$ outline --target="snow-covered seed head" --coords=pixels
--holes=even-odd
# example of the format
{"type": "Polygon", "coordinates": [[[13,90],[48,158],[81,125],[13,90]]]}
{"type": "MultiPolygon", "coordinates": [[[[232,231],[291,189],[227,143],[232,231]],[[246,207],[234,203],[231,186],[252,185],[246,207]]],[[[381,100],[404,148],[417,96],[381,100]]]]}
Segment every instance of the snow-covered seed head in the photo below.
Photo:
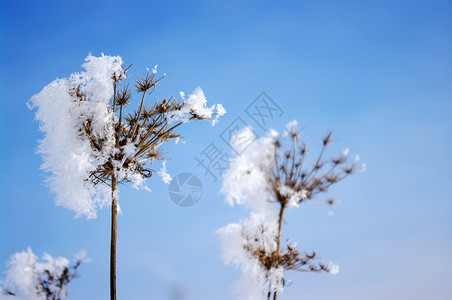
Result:
{"type": "MultiPolygon", "coordinates": [[[[282,205],[296,205],[301,202],[306,198],[311,198],[320,193],[327,192],[330,186],[340,181],[345,177],[355,172],[356,168],[354,163],[348,164],[348,156],[341,153],[327,160],[324,160],[325,149],[332,142],[332,132],[328,132],[322,139],[322,145],[323,147],[318,156],[311,165],[305,162],[308,148],[305,142],[300,140],[292,135],[291,145],[284,146],[280,140],[274,145],[275,149],[275,165],[275,170],[272,179],[275,193],[274,198],[282,205]],[[291,192],[286,192],[289,187],[291,192]],[[303,198],[299,195],[303,192],[303,198]],[[339,169],[338,166],[344,166],[339,169]]],[[[295,125],[290,127],[292,132],[299,132],[295,125]]]]}
{"type": "MultiPolygon", "coordinates": [[[[172,98],[151,103],[144,97],[153,92],[157,83],[164,77],[156,78],[156,69],[136,81],[135,87],[138,92],[143,92],[139,106],[135,111],[125,112],[126,107],[132,100],[132,92],[128,85],[119,86],[122,80],[126,79],[126,74],[130,66],[124,70],[122,60],[119,56],[106,56],[96,57],[89,55],[82,66],[86,71],[74,73],[67,78],[54,80],[39,93],[33,96],[28,103],[30,109],[37,108],[36,117],[45,136],[38,148],[44,159],[43,169],[51,174],[49,181],[50,188],[57,196],[56,203],[76,212],[77,216],[84,215],[90,218],[96,218],[96,209],[111,202],[110,188],[114,175],[119,182],[132,182],[134,187],[143,187],[145,179],[151,177],[153,173],[147,165],[163,158],[159,151],[160,146],[172,139],[178,139],[177,127],[199,116],[212,122],[218,118],[211,118],[214,108],[208,107],[203,91],[199,88],[187,99],[188,105],[182,104],[172,98]]],[[[217,117],[225,112],[224,108],[216,103],[217,117]]]]}
{"type": "Polygon", "coordinates": [[[14,254],[8,262],[8,268],[4,282],[3,288],[0,288],[0,293],[2,293],[1,299],[39,299],[67,299],[67,287],[72,280],[77,277],[77,271],[83,261],[90,261],[85,258],[83,250],[77,254],[72,264],[69,263],[69,260],[63,257],[54,257],[45,253],[40,261],[31,250],[29,246],[27,252],[19,252],[14,254]],[[15,296],[14,298],[8,296],[15,296]]]}
{"type": "Polygon", "coordinates": [[[149,90],[151,92],[154,90],[156,85],[164,76],[161,77],[157,79],[155,73],[149,72],[148,72],[146,76],[138,79],[136,81],[135,87],[137,92],[141,92],[145,93],[149,90]]]}
{"type": "Polygon", "coordinates": [[[115,104],[119,106],[124,106],[128,105],[131,99],[131,91],[128,86],[128,84],[126,84],[123,89],[121,89],[117,92],[115,104]]]}
{"type": "MultiPolygon", "coordinates": [[[[322,147],[318,155],[309,161],[307,146],[299,137],[295,122],[291,122],[288,127],[290,133],[279,134],[272,132],[268,136],[255,139],[254,143],[234,159],[229,170],[225,173],[222,190],[226,195],[228,203],[245,204],[251,211],[250,217],[241,221],[240,224],[230,224],[219,231],[225,245],[225,253],[226,261],[241,265],[244,284],[254,281],[259,283],[258,290],[270,296],[281,292],[287,281],[284,272],[290,270],[313,272],[328,272],[334,274],[338,273],[338,266],[321,262],[315,252],[299,252],[295,244],[288,243],[285,247],[281,246],[282,228],[285,221],[284,212],[286,208],[299,207],[301,203],[309,203],[327,206],[331,208],[337,201],[329,200],[325,203],[312,200],[317,196],[328,191],[331,186],[341,181],[356,169],[355,162],[349,162],[348,156],[344,153],[325,159],[326,149],[332,140],[332,131],[321,139],[322,147]]],[[[249,127],[238,134],[247,137],[252,131],[249,127]]]]}

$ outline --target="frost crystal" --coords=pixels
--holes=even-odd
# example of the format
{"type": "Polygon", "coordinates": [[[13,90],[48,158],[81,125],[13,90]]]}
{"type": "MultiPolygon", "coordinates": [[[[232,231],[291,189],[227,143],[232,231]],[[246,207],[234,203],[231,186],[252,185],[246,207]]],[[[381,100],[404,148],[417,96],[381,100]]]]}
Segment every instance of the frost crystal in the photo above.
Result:
{"type": "Polygon", "coordinates": [[[86,254],[83,250],[76,255],[74,259],[74,266],[70,268],[68,259],[61,257],[55,258],[45,252],[40,262],[36,256],[31,250],[29,246],[26,252],[21,252],[13,254],[7,264],[8,269],[4,281],[3,289],[0,289],[0,299],[39,300],[54,299],[67,299],[67,294],[66,287],[70,280],[76,276],[75,272],[81,262],[87,261],[85,258],[86,254]],[[74,272],[70,271],[72,268],[74,272]]]}
{"type": "Polygon", "coordinates": [[[207,101],[203,91],[200,87],[197,87],[192,94],[189,95],[188,99],[185,99],[185,94],[182,92],[179,93],[183,101],[183,105],[181,109],[170,112],[168,116],[170,123],[175,122],[181,122],[185,123],[195,116],[201,119],[211,119],[213,114],[216,113],[216,118],[211,121],[213,126],[216,124],[218,117],[223,115],[227,112],[221,104],[215,104],[210,107],[207,106],[207,101]]]}
{"type": "Polygon", "coordinates": [[[168,172],[166,168],[166,161],[163,161],[162,166],[162,167],[158,173],[161,177],[164,183],[168,184],[170,183],[172,179],[170,174],[168,172]]]}
{"type": "Polygon", "coordinates": [[[339,273],[339,265],[335,264],[330,262],[328,265],[329,270],[329,274],[330,273],[335,275],[339,273]]]}
{"type": "Polygon", "coordinates": [[[273,166],[274,149],[273,142],[273,132],[265,137],[257,139],[256,138],[251,128],[249,126],[232,137],[231,144],[234,149],[239,149],[244,141],[254,140],[254,142],[240,155],[230,162],[230,167],[223,176],[223,184],[220,192],[226,195],[226,202],[232,205],[235,203],[243,205],[264,215],[271,215],[276,218],[277,211],[276,208],[269,200],[271,188],[269,184],[270,176],[273,166]]]}

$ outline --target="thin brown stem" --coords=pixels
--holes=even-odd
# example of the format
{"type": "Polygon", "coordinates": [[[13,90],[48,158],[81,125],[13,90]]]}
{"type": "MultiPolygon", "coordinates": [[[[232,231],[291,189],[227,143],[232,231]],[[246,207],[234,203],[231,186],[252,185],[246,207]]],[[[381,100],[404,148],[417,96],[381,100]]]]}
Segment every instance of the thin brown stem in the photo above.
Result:
{"type": "Polygon", "coordinates": [[[144,91],[143,94],[139,109],[137,116],[136,122],[134,123],[134,127],[132,129],[130,137],[131,137],[134,142],[135,140],[135,132],[137,128],[141,114],[144,101],[146,95],[146,91],[144,91]]]}
{"type": "Polygon", "coordinates": [[[286,185],[289,183],[289,184],[293,182],[292,179],[294,174],[295,168],[294,170],[296,156],[297,144],[297,138],[295,134],[293,137],[293,150],[292,161],[290,174],[287,182],[286,185]]]}
{"type": "Polygon", "coordinates": [[[271,296],[272,292],[270,291],[268,291],[267,298],[267,300],[271,300],[271,296]]]}
{"type": "Polygon", "coordinates": [[[281,180],[282,180],[281,178],[278,162],[278,148],[275,143],[274,148],[274,161],[276,177],[281,180]]]}
{"type": "Polygon", "coordinates": [[[314,178],[320,168],[318,167],[324,153],[326,148],[326,144],[325,146],[324,144],[319,155],[316,161],[316,162],[312,168],[310,172],[301,183],[302,185],[310,180],[312,175],[314,175],[314,178]]]}
{"type": "MultiPolygon", "coordinates": [[[[166,129],[166,125],[165,125],[159,129],[159,130],[150,141],[145,144],[139,152],[135,154],[135,157],[138,157],[147,150],[144,149],[147,149],[149,147],[159,139],[164,136],[168,133],[184,123],[185,122],[180,122],[162,133],[161,132],[166,129]]],[[[189,121],[195,119],[195,117],[191,117],[189,120],[189,121]]]]}
{"type": "Polygon", "coordinates": [[[114,86],[114,93],[112,101],[113,112],[115,115],[116,109],[116,94],[117,88],[117,84],[115,81],[114,86]]]}
{"type": "MultiPolygon", "coordinates": [[[[284,215],[286,206],[285,204],[281,203],[281,206],[279,214],[278,225],[277,245],[277,255],[280,256],[281,250],[281,242],[282,228],[282,224],[284,219],[284,215]]],[[[277,300],[277,291],[274,291],[274,293],[273,300],[277,300]]]]}
{"type": "Polygon", "coordinates": [[[282,226],[286,206],[285,204],[281,204],[280,212],[279,213],[278,226],[277,245],[277,254],[279,257],[281,250],[281,244],[282,226]]]}
{"type": "Polygon", "coordinates": [[[120,109],[120,114],[118,122],[118,128],[116,134],[116,148],[119,148],[120,140],[121,131],[122,121],[123,105],[124,104],[121,104],[120,109]]]}
{"type": "Polygon", "coordinates": [[[117,191],[118,183],[115,173],[112,176],[112,202],[111,225],[111,236],[110,259],[110,295],[111,300],[116,300],[116,255],[117,233],[117,191]]]}
{"type": "MultiPolygon", "coordinates": [[[[117,217],[118,187],[118,181],[114,170],[111,179],[112,202],[111,219],[111,236],[110,259],[110,296],[111,300],[116,300],[116,256],[117,234],[117,217]]],[[[119,141],[120,127],[115,128],[115,145],[117,149],[119,146],[119,141]]],[[[114,96],[113,105],[114,115],[116,112],[116,83],[114,89],[114,96]]],[[[122,112],[122,104],[121,106],[121,114],[122,112]]]]}

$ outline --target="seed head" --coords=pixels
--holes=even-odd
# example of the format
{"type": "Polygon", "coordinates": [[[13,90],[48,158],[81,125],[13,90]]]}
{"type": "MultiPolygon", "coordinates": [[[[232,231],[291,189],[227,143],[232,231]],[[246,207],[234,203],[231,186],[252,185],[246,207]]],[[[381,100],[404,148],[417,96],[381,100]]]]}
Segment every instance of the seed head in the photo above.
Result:
{"type": "Polygon", "coordinates": [[[117,93],[116,100],[116,104],[119,106],[125,106],[130,103],[131,97],[131,92],[129,88],[128,89],[128,85],[129,84],[125,85],[123,89],[119,90],[117,93]]]}
{"type": "Polygon", "coordinates": [[[323,145],[325,146],[329,145],[332,139],[332,133],[330,130],[330,133],[329,131],[323,139],[323,145]]]}

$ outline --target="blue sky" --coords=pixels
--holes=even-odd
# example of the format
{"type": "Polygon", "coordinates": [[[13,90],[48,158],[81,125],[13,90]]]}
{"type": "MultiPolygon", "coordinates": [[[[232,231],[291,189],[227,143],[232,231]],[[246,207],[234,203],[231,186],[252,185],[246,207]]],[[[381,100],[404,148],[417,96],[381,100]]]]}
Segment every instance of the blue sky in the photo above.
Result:
{"type": "Polygon", "coordinates": [[[166,185],[158,178],[151,178],[152,193],[122,187],[120,202],[123,212],[119,219],[118,246],[118,299],[170,299],[171,289],[181,289],[185,299],[232,299],[233,295],[230,285],[241,276],[235,267],[222,265],[216,229],[248,215],[242,207],[229,207],[218,193],[221,183],[204,174],[195,159],[212,141],[228,150],[219,135],[238,117],[256,127],[244,110],[263,90],[282,108],[283,115],[272,120],[268,126],[279,130],[295,118],[304,129],[304,135],[314,154],[322,135],[331,128],[335,133],[334,151],[349,148],[367,164],[367,172],[353,176],[333,189],[331,194],[343,201],[331,217],[325,207],[306,206],[288,212],[285,235],[305,250],[314,250],[326,259],[340,263],[341,271],[338,275],[295,273],[286,274],[294,282],[281,294],[282,299],[450,299],[452,295],[452,217],[451,171],[452,167],[452,3],[448,1],[295,1],[216,1],[5,1],[1,2],[1,136],[0,273],[11,254],[31,246],[35,253],[70,257],[80,249],[85,249],[92,261],[81,266],[79,279],[70,284],[70,299],[108,299],[109,209],[103,209],[96,220],[73,219],[73,213],[54,204],[40,169],[41,159],[35,152],[40,134],[32,112],[25,106],[26,101],[54,79],[78,71],[88,53],[118,55],[126,62],[133,62],[132,75],[142,74],[155,65],[167,75],[155,94],[160,98],[202,86],[209,101],[223,103],[228,113],[215,128],[201,122],[180,129],[187,144],[165,147],[169,157],[168,168],[171,173],[192,172],[203,181],[204,191],[201,201],[191,208],[179,208],[169,199],[166,185]]]}

